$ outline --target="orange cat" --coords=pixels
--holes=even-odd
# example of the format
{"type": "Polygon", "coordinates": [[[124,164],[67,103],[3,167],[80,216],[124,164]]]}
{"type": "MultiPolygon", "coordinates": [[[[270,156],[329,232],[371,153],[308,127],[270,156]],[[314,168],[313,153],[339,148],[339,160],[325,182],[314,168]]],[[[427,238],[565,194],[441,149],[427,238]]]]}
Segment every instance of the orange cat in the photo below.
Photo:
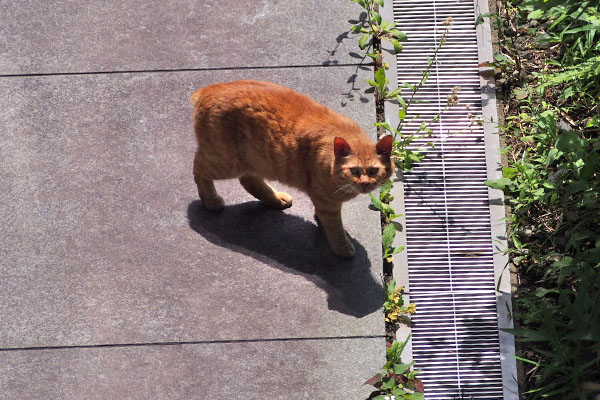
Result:
{"type": "Polygon", "coordinates": [[[322,225],[334,253],[339,256],[349,258],[354,256],[354,247],[348,239],[342,225],[341,204],[361,193],[368,193],[385,182],[394,170],[390,158],[392,147],[392,136],[385,136],[374,145],[356,123],[307,97],[292,90],[272,83],[246,80],[208,86],[195,92],[191,100],[195,104],[194,125],[198,145],[194,162],[194,177],[204,207],[212,211],[221,211],[225,203],[215,190],[213,180],[237,178],[246,190],[269,207],[284,209],[292,205],[292,196],[272,188],[264,179],[276,180],[306,192],[314,204],[316,214],[322,225]]]}

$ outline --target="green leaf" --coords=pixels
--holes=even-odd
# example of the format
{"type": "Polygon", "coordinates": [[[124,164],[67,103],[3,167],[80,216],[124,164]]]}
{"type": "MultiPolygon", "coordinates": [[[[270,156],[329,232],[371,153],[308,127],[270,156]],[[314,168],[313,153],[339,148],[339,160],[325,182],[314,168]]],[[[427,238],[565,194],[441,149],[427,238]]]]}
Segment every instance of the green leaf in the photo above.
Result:
{"type": "Polygon", "coordinates": [[[556,148],[553,148],[549,150],[546,157],[546,165],[550,165],[563,154],[556,148]]]}
{"type": "MultiPolygon", "coordinates": [[[[396,218],[399,217],[403,216],[403,214],[392,214],[388,216],[388,219],[391,221],[396,218]]],[[[396,230],[401,232],[402,231],[402,227],[400,223],[396,222],[393,222],[394,224],[398,224],[394,226],[396,226],[396,230]]]]}
{"type": "Polygon", "coordinates": [[[515,168],[503,167],[502,170],[503,177],[508,178],[510,179],[515,177],[517,172],[517,168],[515,168]]]}
{"type": "Polygon", "coordinates": [[[373,193],[369,193],[370,199],[371,199],[371,203],[376,209],[380,211],[383,209],[383,205],[379,198],[374,195],[373,193]]]}
{"type": "Polygon", "coordinates": [[[390,31],[390,35],[391,33],[397,40],[401,41],[405,41],[409,38],[408,37],[405,33],[400,30],[396,29],[394,29],[390,31]]]}
{"type": "Polygon", "coordinates": [[[504,190],[507,186],[511,184],[512,181],[509,179],[504,177],[497,180],[491,181],[493,180],[485,180],[484,184],[492,188],[497,189],[504,190]]]}
{"type": "Polygon", "coordinates": [[[596,127],[600,127],[600,115],[597,115],[589,119],[586,124],[586,127],[589,128],[596,127]]]}
{"type": "Polygon", "coordinates": [[[548,110],[549,111],[545,111],[539,115],[538,126],[540,128],[546,133],[553,134],[557,132],[558,128],[555,115],[552,111],[548,110]]]}
{"type": "Polygon", "coordinates": [[[403,109],[399,109],[398,117],[400,121],[402,121],[406,119],[406,111],[403,109]]]}
{"type": "Polygon", "coordinates": [[[382,202],[383,206],[382,213],[387,219],[388,215],[390,215],[394,213],[394,211],[392,207],[388,204],[384,202],[382,202]]]}
{"type": "Polygon", "coordinates": [[[402,246],[395,247],[393,251],[392,250],[392,255],[397,254],[403,251],[404,251],[405,247],[404,245],[400,245],[402,246]]]}
{"type": "Polygon", "coordinates": [[[383,20],[380,25],[381,29],[384,33],[389,33],[391,29],[393,29],[396,25],[396,23],[391,23],[385,20],[383,20]]]}
{"type": "Polygon", "coordinates": [[[517,88],[514,90],[515,98],[518,100],[522,100],[526,98],[530,95],[530,90],[527,86],[526,88],[517,88]]]}
{"type": "Polygon", "coordinates": [[[531,329],[517,328],[513,329],[501,328],[500,330],[505,331],[503,332],[511,333],[517,337],[518,337],[520,341],[527,342],[542,342],[549,341],[551,332],[547,332],[542,329],[534,330],[536,329],[531,329]]]}
{"type": "Polygon", "coordinates": [[[395,291],[396,285],[396,281],[397,280],[393,279],[386,285],[386,293],[388,296],[388,297],[392,295],[395,291]]]}
{"type": "Polygon", "coordinates": [[[410,394],[408,398],[410,400],[423,400],[425,399],[424,394],[425,393],[415,392],[411,394],[410,394]]]}
{"type": "Polygon", "coordinates": [[[372,20],[376,22],[379,26],[381,24],[382,20],[382,16],[377,12],[373,11],[372,14],[372,20]]]}
{"type": "Polygon", "coordinates": [[[555,143],[555,147],[559,150],[565,153],[571,153],[579,151],[582,147],[582,142],[577,132],[573,131],[568,131],[559,135],[555,143]]]}
{"type": "MultiPolygon", "coordinates": [[[[401,223],[397,222],[391,222],[391,224],[395,226],[396,231],[401,232],[403,231],[403,228],[401,223]]],[[[394,216],[396,216],[395,214],[394,216]]]]}
{"type": "Polygon", "coordinates": [[[392,390],[392,394],[397,397],[395,398],[398,400],[402,399],[402,395],[403,396],[407,393],[404,389],[397,387],[393,389],[392,390]]]}
{"type": "Polygon", "coordinates": [[[361,50],[363,50],[368,47],[368,42],[371,35],[370,33],[363,35],[359,41],[359,46],[361,50]]]}
{"type": "Polygon", "coordinates": [[[362,24],[358,24],[358,25],[353,26],[349,29],[353,32],[356,33],[360,33],[363,28],[362,24]]]}
{"type": "Polygon", "coordinates": [[[406,339],[402,342],[394,341],[392,345],[388,350],[391,351],[386,352],[388,359],[392,361],[392,363],[401,363],[401,355],[404,349],[412,337],[412,333],[409,333],[406,339]]]}
{"type": "Polygon", "coordinates": [[[544,10],[540,9],[536,9],[532,11],[527,16],[529,20],[536,20],[540,18],[544,13],[544,10]]]}
{"type": "Polygon", "coordinates": [[[540,287],[538,287],[535,292],[535,296],[538,297],[544,297],[546,294],[551,293],[559,293],[559,290],[556,288],[552,289],[548,289],[540,287]]]}
{"type": "Polygon", "coordinates": [[[382,387],[382,388],[387,389],[391,389],[397,385],[397,381],[393,378],[389,378],[388,380],[383,382],[382,387]]]}
{"type": "Polygon", "coordinates": [[[401,95],[396,96],[396,97],[398,101],[402,107],[402,108],[405,112],[407,109],[407,105],[406,101],[401,95]]]}
{"type": "Polygon", "coordinates": [[[375,125],[377,127],[383,127],[387,130],[385,131],[393,132],[388,122],[376,122],[375,125]]]}
{"type": "Polygon", "coordinates": [[[536,366],[540,366],[541,365],[537,362],[530,360],[517,356],[512,356],[516,359],[520,361],[532,364],[536,366]]]}
{"type": "Polygon", "coordinates": [[[402,43],[401,45],[398,40],[393,39],[389,39],[389,40],[392,44],[394,48],[394,51],[396,54],[401,52],[403,49],[402,43]]]}
{"type": "Polygon", "coordinates": [[[395,97],[400,95],[402,91],[402,88],[399,88],[395,89],[391,92],[388,94],[388,98],[395,98],[395,97]]]}
{"type": "Polygon", "coordinates": [[[389,81],[387,77],[386,78],[385,70],[384,68],[380,68],[376,71],[375,76],[375,82],[377,82],[378,87],[382,89],[387,86],[387,85],[389,81]]]}
{"type": "Polygon", "coordinates": [[[399,363],[401,364],[394,364],[393,369],[396,374],[402,374],[409,370],[412,365],[413,364],[403,364],[399,363]]]}
{"type": "Polygon", "coordinates": [[[374,0],[379,6],[383,7],[384,5],[384,0],[374,0]]]}
{"type": "Polygon", "coordinates": [[[395,226],[392,224],[388,224],[382,233],[382,242],[384,249],[386,249],[390,248],[394,240],[396,232],[395,226]]]}
{"type": "Polygon", "coordinates": [[[389,178],[380,188],[379,190],[381,198],[382,197],[387,196],[391,190],[393,185],[393,183],[389,178]]]}
{"type": "Polygon", "coordinates": [[[493,55],[496,62],[499,66],[506,65],[513,65],[514,63],[514,61],[509,57],[501,53],[497,53],[493,55]]]}

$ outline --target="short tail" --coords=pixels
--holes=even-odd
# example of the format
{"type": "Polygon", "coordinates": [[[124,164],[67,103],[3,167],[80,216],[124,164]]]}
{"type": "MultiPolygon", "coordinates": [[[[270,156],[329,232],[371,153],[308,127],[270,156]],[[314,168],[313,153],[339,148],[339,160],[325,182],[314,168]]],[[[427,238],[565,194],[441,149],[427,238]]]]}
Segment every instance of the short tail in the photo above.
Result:
{"type": "Polygon", "coordinates": [[[192,104],[196,105],[199,101],[202,96],[202,89],[199,89],[192,94],[190,100],[192,104]]]}

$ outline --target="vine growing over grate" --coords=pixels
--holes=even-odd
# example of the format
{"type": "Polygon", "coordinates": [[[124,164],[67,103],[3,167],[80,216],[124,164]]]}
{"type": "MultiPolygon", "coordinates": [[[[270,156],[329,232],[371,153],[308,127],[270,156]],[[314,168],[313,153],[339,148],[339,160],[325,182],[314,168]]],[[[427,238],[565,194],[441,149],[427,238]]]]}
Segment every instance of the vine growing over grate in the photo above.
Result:
{"type": "MultiPolygon", "coordinates": [[[[375,71],[373,79],[366,80],[371,87],[366,91],[374,93],[377,117],[375,125],[378,129],[379,138],[390,133],[393,137],[393,146],[392,157],[397,168],[403,171],[410,171],[413,165],[423,159],[426,148],[412,149],[410,144],[416,139],[430,137],[433,132],[428,125],[439,121],[444,112],[458,103],[458,87],[448,96],[446,107],[433,117],[431,121],[422,123],[414,134],[404,134],[402,129],[420,116],[408,117],[408,110],[415,101],[415,94],[427,83],[432,66],[436,63],[439,50],[445,43],[453,20],[449,17],[444,23],[446,28],[427,63],[420,82],[415,86],[405,82],[391,90],[389,86],[390,81],[386,74],[389,65],[383,62],[382,41],[387,41],[392,45],[394,54],[400,53],[403,49],[402,42],[407,40],[407,35],[396,27],[396,23],[383,20],[378,8],[384,6],[384,0],[352,0],[365,10],[360,20],[350,28],[352,32],[362,35],[359,40],[359,48],[366,52],[365,56],[372,59],[375,71]],[[399,123],[395,128],[385,121],[384,112],[386,104],[397,104],[399,123]]],[[[396,285],[396,281],[392,277],[394,255],[404,251],[404,246],[393,247],[396,232],[404,228],[395,219],[402,216],[391,207],[393,181],[389,180],[380,189],[378,195],[370,194],[372,208],[380,212],[382,228],[382,243],[385,295],[384,309],[388,347],[386,364],[382,367],[383,371],[372,377],[365,384],[373,385],[376,389],[369,398],[379,400],[401,399],[416,400],[424,399],[424,388],[422,383],[417,377],[418,371],[413,369],[414,361],[408,364],[402,363],[401,354],[410,339],[410,335],[400,342],[395,338],[399,323],[410,324],[410,315],[416,312],[416,305],[411,303],[406,306],[403,298],[404,288],[396,285]]],[[[429,141],[428,146],[433,147],[433,143],[429,141]]]]}

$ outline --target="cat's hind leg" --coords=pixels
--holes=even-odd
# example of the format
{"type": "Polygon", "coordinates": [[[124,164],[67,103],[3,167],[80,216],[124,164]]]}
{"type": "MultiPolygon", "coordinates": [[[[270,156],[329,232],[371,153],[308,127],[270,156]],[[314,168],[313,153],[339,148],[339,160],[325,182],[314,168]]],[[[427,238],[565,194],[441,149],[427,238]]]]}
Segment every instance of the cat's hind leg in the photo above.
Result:
{"type": "Polygon", "coordinates": [[[198,176],[195,176],[195,180],[198,190],[199,195],[205,208],[210,211],[219,211],[223,210],[224,206],[224,201],[222,197],[217,194],[213,181],[208,179],[202,178],[198,176]]]}
{"type": "Polygon", "coordinates": [[[194,180],[197,186],[198,192],[199,195],[205,208],[210,211],[221,211],[224,207],[224,201],[222,197],[217,194],[213,181],[203,176],[198,156],[197,154],[194,164],[194,180]]]}
{"type": "Polygon", "coordinates": [[[277,191],[264,181],[262,177],[252,174],[245,174],[239,180],[246,191],[269,207],[277,209],[284,209],[292,206],[292,197],[286,193],[277,191]]]}

